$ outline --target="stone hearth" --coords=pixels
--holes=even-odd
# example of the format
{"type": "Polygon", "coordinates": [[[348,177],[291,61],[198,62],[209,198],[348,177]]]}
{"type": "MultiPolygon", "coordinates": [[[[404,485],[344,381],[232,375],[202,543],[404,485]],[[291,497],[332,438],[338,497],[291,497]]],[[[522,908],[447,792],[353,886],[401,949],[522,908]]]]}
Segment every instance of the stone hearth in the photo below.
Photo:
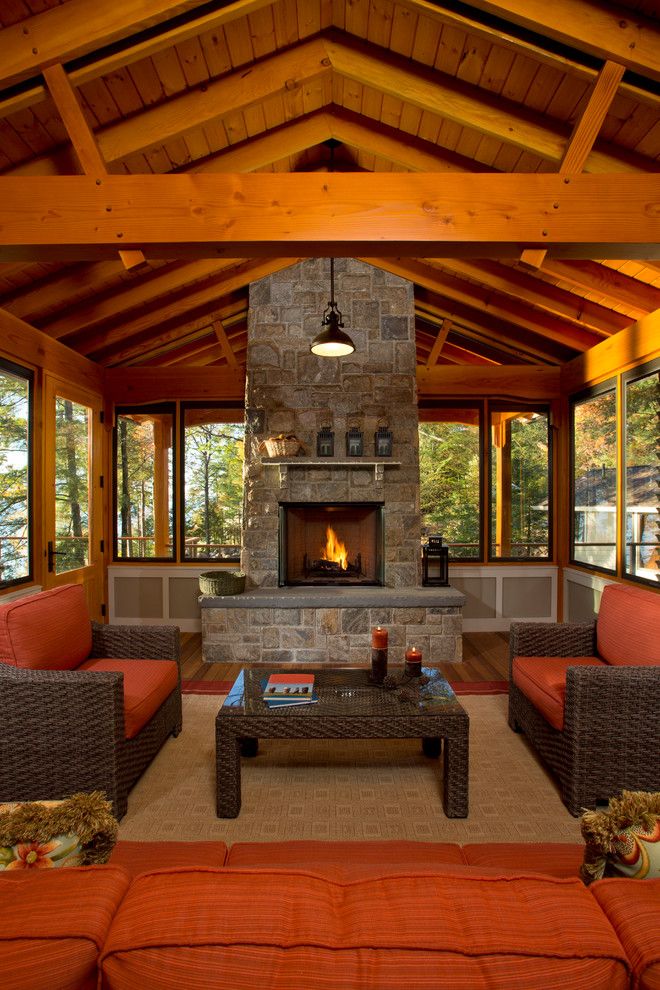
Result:
{"type": "Polygon", "coordinates": [[[329,260],[313,258],[250,286],[246,387],[245,520],[241,565],[247,576],[247,592],[241,596],[201,599],[204,658],[211,661],[366,663],[370,658],[370,629],[377,624],[389,627],[391,648],[401,650],[415,642],[430,662],[461,660],[461,610],[465,596],[451,588],[421,588],[417,393],[413,287],[409,282],[351,259],[335,260],[335,298],[356,348],[355,353],[340,359],[315,357],[308,348],[319,329],[329,295],[329,260]],[[292,503],[367,503],[383,504],[384,534],[383,588],[278,588],[279,506],[292,503]],[[295,435],[304,446],[300,456],[283,459],[266,456],[263,440],[278,434],[295,435]],[[316,434],[325,426],[335,431],[334,457],[316,457],[316,434]],[[380,457],[375,454],[374,433],[382,425],[393,431],[392,457],[380,457]],[[349,457],[344,438],[351,427],[363,432],[363,455],[349,457]]]}

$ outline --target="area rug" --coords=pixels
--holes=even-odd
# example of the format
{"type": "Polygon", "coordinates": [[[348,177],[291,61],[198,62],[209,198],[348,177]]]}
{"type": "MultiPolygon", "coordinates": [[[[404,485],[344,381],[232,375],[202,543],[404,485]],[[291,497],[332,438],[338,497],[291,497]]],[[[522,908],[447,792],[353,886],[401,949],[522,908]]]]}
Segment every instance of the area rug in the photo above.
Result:
{"type": "Polygon", "coordinates": [[[523,737],[508,729],[506,696],[468,696],[460,700],[470,717],[470,811],[468,819],[446,819],[441,804],[442,761],[425,758],[417,740],[263,740],[258,757],[242,760],[242,809],[237,819],[218,819],[215,815],[215,719],[221,699],[212,696],[190,695],[184,696],[184,728],[178,738],[169,740],[129,795],[128,811],[120,826],[120,839],[259,841],[294,839],[404,839],[459,842],[500,841],[581,841],[579,826],[562,804],[554,780],[546,773],[523,737]]]}

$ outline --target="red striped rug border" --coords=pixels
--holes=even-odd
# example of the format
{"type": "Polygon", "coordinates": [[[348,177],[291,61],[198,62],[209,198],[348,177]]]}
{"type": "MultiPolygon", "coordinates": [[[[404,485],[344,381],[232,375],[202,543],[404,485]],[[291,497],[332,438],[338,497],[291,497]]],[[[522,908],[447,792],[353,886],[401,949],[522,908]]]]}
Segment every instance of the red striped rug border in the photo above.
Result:
{"type": "MultiPolygon", "coordinates": [[[[454,682],[449,682],[457,695],[485,695],[504,694],[508,693],[508,681],[454,682]]],[[[182,694],[210,695],[223,695],[228,693],[232,685],[232,681],[182,680],[182,694]]]]}

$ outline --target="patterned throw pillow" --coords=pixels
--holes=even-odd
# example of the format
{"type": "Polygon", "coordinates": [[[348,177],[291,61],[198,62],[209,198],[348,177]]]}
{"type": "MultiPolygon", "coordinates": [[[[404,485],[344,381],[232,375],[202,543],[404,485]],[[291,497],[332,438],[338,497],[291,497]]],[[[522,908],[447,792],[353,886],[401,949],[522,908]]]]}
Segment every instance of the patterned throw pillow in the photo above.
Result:
{"type": "Polygon", "coordinates": [[[586,885],[603,877],[627,877],[635,879],[660,878],[660,793],[623,791],[620,796],[610,799],[607,812],[587,811],[581,817],[581,829],[585,842],[585,852],[580,874],[586,885]]]}
{"type": "Polygon", "coordinates": [[[111,806],[102,792],[80,793],[64,800],[0,804],[0,872],[97,864],[108,861],[116,840],[118,823],[111,813],[111,806]]]}

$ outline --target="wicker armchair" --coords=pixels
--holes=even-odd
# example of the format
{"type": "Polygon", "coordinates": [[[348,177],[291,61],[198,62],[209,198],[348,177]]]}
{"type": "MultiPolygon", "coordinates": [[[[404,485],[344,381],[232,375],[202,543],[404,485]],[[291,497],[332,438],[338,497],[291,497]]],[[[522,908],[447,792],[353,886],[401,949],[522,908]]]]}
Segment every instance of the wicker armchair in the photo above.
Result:
{"type": "Polygon", "coordinates": [[[182,722],[179,657],[179,631],[177,627],[107,626],[92,624],[91,636],[92,646],[88,661],[97,658],[167,660],[177,662],[178,683],[151,718],[132,739],[125,736],[123,673],[77,669],[34,669],[0,661],[0,801],[59,799],[79,791],[104,790],[119,819],[126,813],[129,791],[169,736],[179,734],[182,722]]]}
{"type": "MultiPolygon", "coordinates": [[[[513,681],[513,662],[516,657],[534,657],[541,663],[548,657],[597,657],[596,624],[536,624],[520,622],[511,624],[510,651],[509,725],[516,731],[522,730],[548,767],[558,776],[563,801],[574,817],[625,789],[655,791],[660,789],[660,667],[627,665],[569,666],[566,674],[563,730],[554,728],[513,681]]],[[[634,613],[630,618],[631,627],[635,621],[634,613]]]]}

